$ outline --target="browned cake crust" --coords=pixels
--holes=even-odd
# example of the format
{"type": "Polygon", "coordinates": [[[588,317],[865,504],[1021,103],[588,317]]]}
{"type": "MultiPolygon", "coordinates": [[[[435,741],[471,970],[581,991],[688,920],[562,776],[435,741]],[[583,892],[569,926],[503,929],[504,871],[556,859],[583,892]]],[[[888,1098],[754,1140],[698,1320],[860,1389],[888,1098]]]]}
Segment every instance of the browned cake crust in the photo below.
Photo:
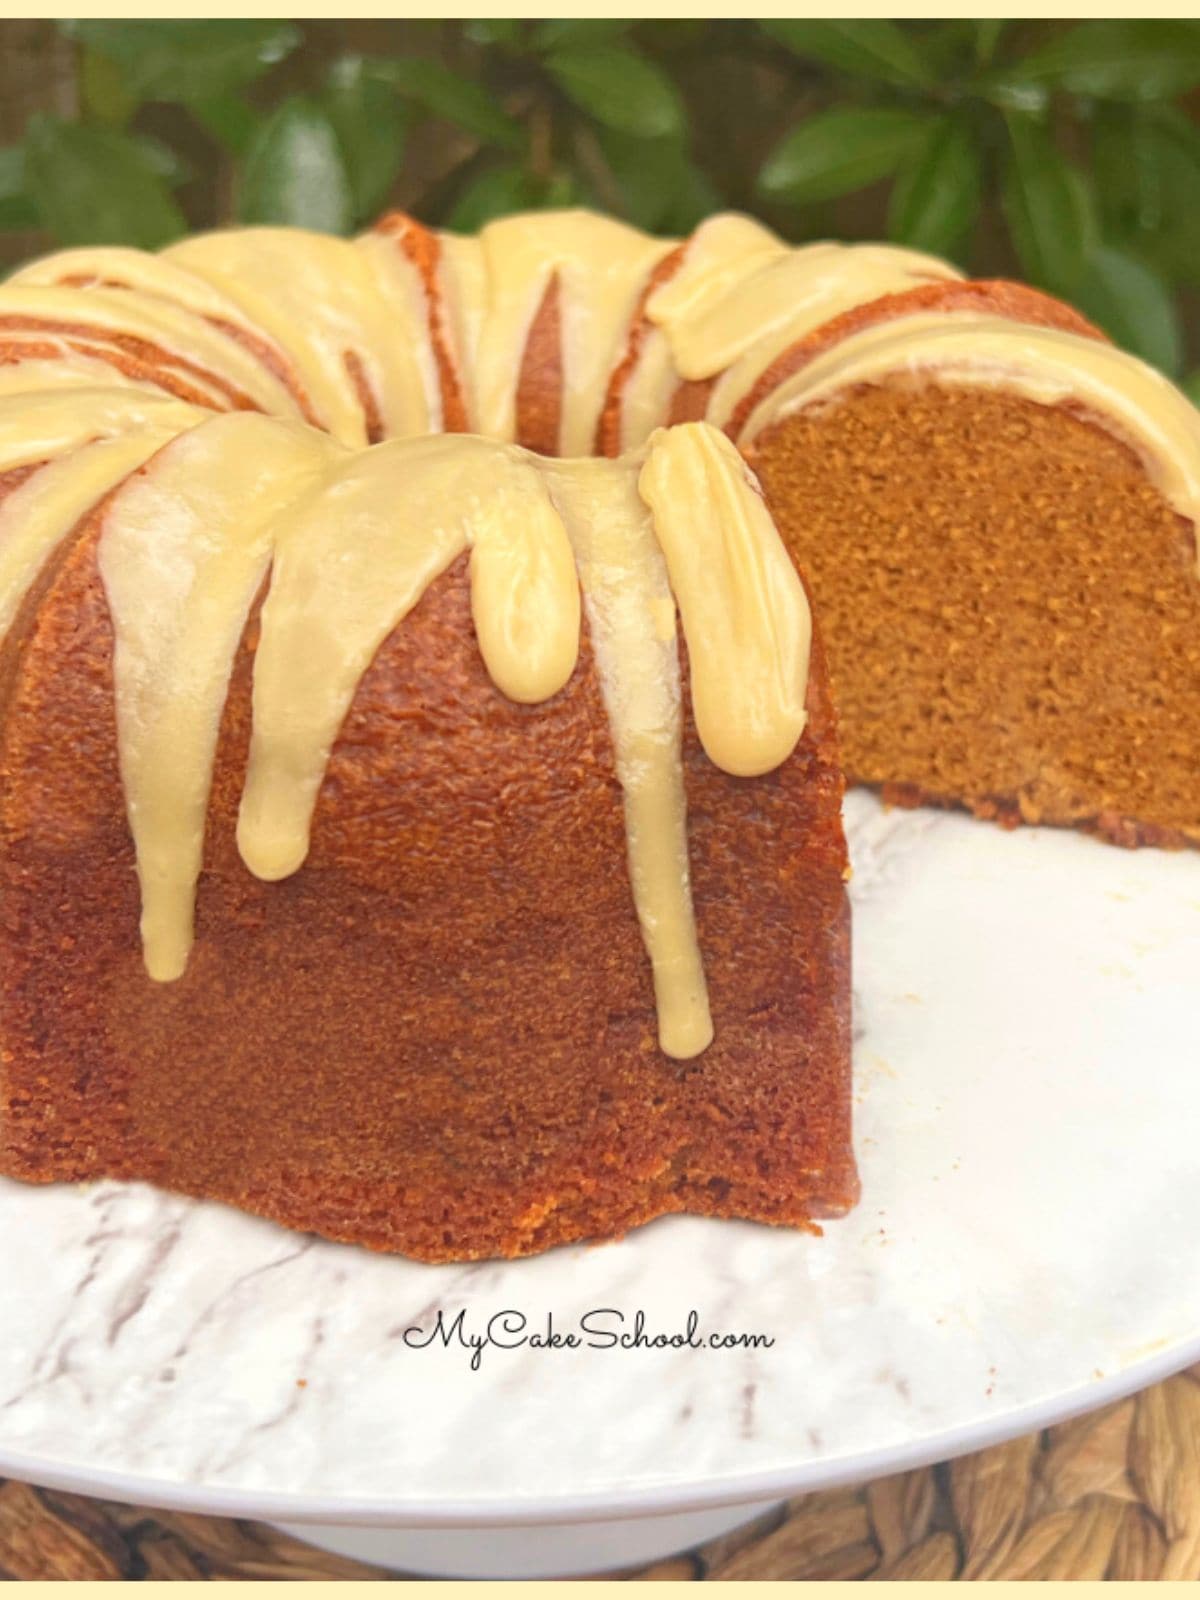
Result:
{"type": "Polygon", "coordinates": [[[441,246],[438,234],[402,212],[386,214],[376,225],[376,230],[390,238],[415,268],[422,284],[433,352],[437,368],[443,411],[443,430],[448,433],[469,431],[467,409],[460,375],[457,369],[443,304],[437,288],[441,246]]]}
{"type": "MultiPolygon", "coordinates": [[[[909,315],[932,312],[950,313],[966,311],[1003,317],[1026,324],[1046,326],[1108,342],[1104,334],[1071,307],[1033,288],[1003,280],[932,282],[904,292],[881,296],[826,322],[771,363],[733,411],[728,429],[736,437],[757,406],[815,357],[863,328],[909,315]]],[[[676,410],[689,404],[681,395],[676,402],[676,410]]],[[[682,393],[697,386],[683,385],[682,393]]]]}
{"type": "Polygon", "coordinates": [[[1085,417],[985,389],[942,389],[929,384],[863,387],[764,433],[751,453],[783,535],[809,576],[823,623],[841,721],[841,746],[849,780],[881,786],[887,799],[903,804],[960,804],[997,822],[1072,824],[1121,844],[1200,844],[1200,600],[1194,530],[1167,506],[1131,450],[1085,417]]]}
{"type": "Polygon", "coordinates": [[[686,760],[693,880],[717,1039],[695,1062],[672,1062],[657,1049],[654,996],[624,866],[625,830],[607,723],[586,646],[570,685],[545,707],[512,704],[488,680],[472,634],[463,562],[438,581],[367,672],[327,769],[307,864],[283,884],[262,884],[240,862],[233,833],[248,741],[252,626],[237,665],[220,743],[197,908],[197,940],[185,978],[169,985],[148,982],[137,937],[139,897],[116,757],[110,624],[95,561],[95,516],[26,609],[3,654],[0,861],[5,1049],[1,1097],[4,1171],[34,1181],[120,1175],[230,1202],[294,1226],[432,1261],[528,1253],[583,1236],[610,1236],[659,1214],[684,1210],[799,1225],[845,1210],[857,1192],[849,1129],[848,926],[835,733],[818,643],[810,681],[810,727],[795,757],[776,773],[749,783],[720,773],[689,731],[686,760]]]}

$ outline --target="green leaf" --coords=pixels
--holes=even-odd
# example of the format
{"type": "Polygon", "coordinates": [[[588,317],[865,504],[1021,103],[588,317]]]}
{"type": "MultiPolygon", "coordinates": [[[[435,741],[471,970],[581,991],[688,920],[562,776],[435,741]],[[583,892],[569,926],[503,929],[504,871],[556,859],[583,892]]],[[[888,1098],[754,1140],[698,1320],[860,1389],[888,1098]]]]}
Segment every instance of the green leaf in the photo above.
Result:
{"type": "Polygon", "coordinates": [[[1183,354],[1183,333],[1177,304],[1162,277],[1131,253],[1107,246],[1093,250],[1073,294],[1076,304],[1117,342],[1172,376],[1179,372],[1183,354]]]}
{"type": "Polygon", "coordinates": [[[288,225],[336,233],[346,233],[353,222],[353,203],[350,184],[335,128],[321,107],[304,97],[285,100],[262,125],[247,153],[239,187],[238,216],[245,222],[288,225]]]}
{"type": "MultiPolygon", "coordinates": [[[[667,17],[649,18],[638,23],[638,37],[640,45],[656,56],[711,50],[713,26],[710,19],[699,17],[667,17]]],[[[716,28],[721,28],[719,21],[716,28]]]]}
{"type": "Polygon", "coordinates": [[[895,22],[881,19],[825,20],[772,19],[760,22],[759,26],[774,40],[800,56],[819,61],[843,73],[908,88],[929,86],[932,75],[908,37],[895,22]]]}
{"type": "Polygon", "coordinates": [[[499,47],[511,50],[520,49],[523,39],[523,23],[519,20],[506,20],[483,18],[467,19],[463,24],[463,31],[471,41],[485,47],[499,47]]]}
{"type": "Polygon", "coordinates": [[[464,233],[473,233],[489,221],[512,212],[536,207],[540,198],[537,184],[524,167],[517,163],[508,163],[486,170],[471,181],[459,196],[447,219],[449,228],[464,233]]]}
{"type": "Polygon", "coordinates": [[[37,213],[25,191],[25,156],[21,146],[0,147],[0,229],[14,229],[34,226],[37,221],[37,213]]]}
{"type": "Polygon", "coordinates": [[[360,57],[347,57],[334,64],[321,103],[337,134],[350,184],[356,221],[369,219],[385,202],[402,163],[408,120],[395,90],[372,74],[360,57]]]}
{"type": "Polygon", "coordinates": [[[962,118],[944,117],[934,124],[917,155],[901,172],[893,188],[889,209],[889,237],[907,246],[937,254],[952,254],[972,229],[979,210],[984,177],[981,156],[971,127],[962,118]]]}
{"type": "Polygon", "coordinates": [[[1038,117],[1044,115],[1050,103],[1050,91],[1045,83],[1024,78],[1009,68],[980,75],[972,84],[972,93],[1003,112],[1025,116],[1038,117]]]}
{"type": "Polygon", "coordinates": [[[1001,34],[1006,24],[1006,19],[979,20],[974,23],[975,35],[975,58],[978,66],[986,66],[993,58],[1001,34]]]}
{"type": "Polygon", "coordinates": [[[1141,243],[1165,272],[1188,283],[1200,283],[1200,130],[1180,108],[1162,106],[1155,111],[1147,131],[1147,160],[1154,162],[1157,193],[1160,197],[1160,209],[1148,217],[1141,243]],[[1157,227],[1151,228],[1148,222],[1157,222],[1157,227]]]}
{"type": "Polygon", "coordinates": [[[1200,406],[1200,368],[1182,380],[1181,387],[1195,405],[1200,406]]]}
{"type": "Polygon", "coordinates": [[[862,188],[890,175],[919,148],[929,126],[926,118],[907,111],[880,108],[831,110],[813,117],[789,132],[769,155],[758,176],[757,187],[763,195],[799,203],[810,203],[862,188]]]}
{"type": "Polygon", "coordinates": [[[1103,99],[1154,101],[1171,98],[1200,83],[1200,28],[1192,21],[1138,19],[1086,21],[1060,34],[1013,69],[1025,80],[1044,81],[1077,94],[1103,99]]]}
{"type": "Polygon", "coordinates": [[[111,58],[91,49],[83,49],[79,67],[79,89],[83,110],[88,116],[116,127],[125,126],[137,108],[139,98],[130,90],[120,67],[111,58]]]}
{"type": "Polygon", "coordinates": [[[689,159],[685,159],[672,192],[670,205],[661,225],[668,233],[688,234],[705,219],[724,208],[723,198],[707,174],[689,159]]]}
{"type": "Polygon", "coordinates": [[[591,46],[600,43],[612,43],[628,32],[633,23],[628,19],[597,19],[579,18],[546,20],[539,23],[534,30],[533,39],[534,48],[541,52],[567,47],[591,46]]]}
{"type": "Polygon", "coordinates": [[[185,20],[79,20],[68,24],[71,35],[117,64],[122,70],[128,91],[141,99],[187,102],[236,91],[250,84],[294,50],[302,38],[294,23],[276,20],[185,20]]]}
{"type": "Polygon", "coordinates": [[[370,72],[427,111],[470,132],[483,143],[514,151],[522,148],[525,141],[521,125],[499,109],[492,94],[481,85],[452,71],[435,61],[422,58],[397,58],[388,60],[372,60],[369,65],[370,72]]]}
{"type": "Polygon", "coordinates": [[[1148,148],[1148,119],[1138,108],[1115,104],[1097,106],[1091,129],[1092,166],[1104,227],[1108,232],[1121,236],[1132,230],[1156,227],[1160,219],[1161,197],[1158,168],[1148,148]]]}
{"type": "Polygon", "coordinates": [[[646,231],[665,230],[672,199],[671,191],[681,163],[686,157],[679,140],[647,140],[611,129],[601,128],[598,135],[601,151],[621,200],[621,216],[646,231]]]}
{"type": "Polygon", "coordinates": [[[1089,175],[1079,168],[1068,163],[1065,169],[1071,209],[1065,225],[1077,235],[1085,262],[1100,242],[1100,232],[1098,212],[1093,184],[1089,175]]]}
{"type": "Polygon", "coordinates": [[[116,129],[67,122],[40,112],[28,121],[25,143],[25,184],[41,222],[64,246],[93,243],[134,245],[152,250],[185,232],[185,220],[139,142],[116,129]]]}
{"type": "Polygon", "coordinates": [[[1069,296],[1081,276],[1088,242],[1078,180],[1057,150],[1044,127],[1029,118],[1009,117],[1010,152],[1003,178],[1002,200],[1010,234],[1026,277],[1035,285],[1069,296]]]}
{"type": "Polygon", "coordinates": [[[189,108],[198,121],[225,149],[237,156],[244,155],[262,120],[253,108],[236,93],[208,96],[192,102],[189,108]]]}
{"type": "Polygon", "coordinates": [[[953,82],[965,74],[974,65],[977,40],[976,24],[966,18],[935,23],[920,35],[919,42],[922,60],[930,76],[943,83],[953,82]]]}
{"type": "Polygon", "coordinates": [[[1104,206],[1104,221],[1108,242],[1128,244],[1169,279],[1200,284],[1200,131],[1183,110],[1170,107],[1104,106],[1093,127],[1093,163],[1098,191],[1104,206]]]}
{"type": "Polygon", "coordinates": [[[604,128],[598,133],[602,153],[622,200],[621,216],[647,231],[687,232],[706,216],[720,208],[720,200],[708,179],[694,164],[682,140],[648,140],[604,128]]]}
{"type": "Polygon", "coordinates": [[[545,58],[546,69],[571,101],[607,128],[650,139],[680,136],[685,124],[683,105],[675,86],[659,67],[633,49],[615,45],[600,44],[557,49],[545,58]]]}
{"type": "Polygon", "coordinates": [[[149,135],[136,133],[129,136],[140,153],[147,170],[163,180],[172,188],[177,187],[191,179],[194,175],[191,165],[166,143],[149,135]]]}
{"type": "Polygon", "coordinates": [[[555,170],[543,187],[536,200],[531,203],[534,208],[558,209],[596,204],[596,198],[585,177],[564,168],[555,170]]]}

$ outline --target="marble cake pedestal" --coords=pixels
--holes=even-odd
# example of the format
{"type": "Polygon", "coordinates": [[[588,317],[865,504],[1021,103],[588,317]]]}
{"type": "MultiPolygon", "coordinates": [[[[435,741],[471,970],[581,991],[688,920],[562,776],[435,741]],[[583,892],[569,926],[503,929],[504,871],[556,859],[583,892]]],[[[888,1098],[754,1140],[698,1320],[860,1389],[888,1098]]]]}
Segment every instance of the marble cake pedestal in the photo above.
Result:
{"type": "Polygon", "coordinates": [[[37,1189],[0,1180],[0,1475],[134,1504],[270,1521],[340,1549],[369,1529],[389,1563],[441,1571],[564,1570],[653,1559],[783,1498],[969,1452],[1107,1402],[1200,1359],[1200,1047],[1197,1043],[1200,853],[1126,852],[1056,830],[1003,831],[952,813],[884,811],[869,794],[851,793],[846,806],[854,869],[856,1140],[864,1185],[860,1207],[817,1238],[744,1224],[666,1218],[604,1248],[565,1248],[531,1260],[433,1268],[300,1237],[230,1210],[125,1184],[37,1189]],[[409,1344],[404,1332],[462,1312],[474,1330],[502,1312],[569,1330],[598,1307],[643,1314],[650,1332],[677,1333],[695,1311],[703,1332],[767,1334],[769,1346],[613,1349],[493,1345],[473,1366],[470,1347],[409,1344]]]}

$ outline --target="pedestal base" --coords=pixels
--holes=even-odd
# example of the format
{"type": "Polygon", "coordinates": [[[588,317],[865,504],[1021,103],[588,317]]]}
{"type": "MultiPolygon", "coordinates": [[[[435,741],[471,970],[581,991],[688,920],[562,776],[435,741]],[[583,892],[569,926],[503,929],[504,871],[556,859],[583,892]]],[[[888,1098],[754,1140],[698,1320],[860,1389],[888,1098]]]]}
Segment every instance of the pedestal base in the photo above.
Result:
{"type": "Polygon", "coordinates": [[[770,1511],[772,1501],[713,1510],[600,1522],[542,1524],[475,1529],[373,1528],[325,1524],[277,1524],[284,1532],[321,1549],[392,1569],[439,1577],[507,1579],[565,1577],[643,1565],[720,1536],[770,1511]]]}

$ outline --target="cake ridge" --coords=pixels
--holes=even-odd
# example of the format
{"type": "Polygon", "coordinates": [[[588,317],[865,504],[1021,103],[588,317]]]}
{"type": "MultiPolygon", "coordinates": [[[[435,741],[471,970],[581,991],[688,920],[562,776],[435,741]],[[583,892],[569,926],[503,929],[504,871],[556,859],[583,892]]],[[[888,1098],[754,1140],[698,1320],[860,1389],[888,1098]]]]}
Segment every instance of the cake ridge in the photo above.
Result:
{"type": "MultiPolygon", "coordinates": [[[[972,282],[938,259],[892,245],[785,244],[754,220],[731,212],[710,219],[685,241],[657,239],[616,220],[570,210],[503,217],[472,237],[437,233],[396,212],[352,242],[287,227],[225,230],[191,237],[156,256],[124,248],[74,248],[22,267],[0,291],[0,345],[19,374],[23,346],[41,332],[61,349],[63,382],[81,358],[108,362],[136,385],[169,385],[185,398],[218,409],[247,406],[320,424],[350,445],[367,444],[372,407],[382,436],[471,430],[519,443],[513,407],[529,328],[546,293],[558,294],[560,328],[557,370],[544,375],[562,403],[555,454],[617,453],[640,444],[671,414],[677,390],[700,389],[704,417],[743,439],[751,412],[757,433],[772,416],[791,352],[849,325],[865,308],[897,315],[926,292],[930,317],[951,316],[973,295],[1014,325],[1047,325],[1046,357],[1072,370],[1071,333],[1104,337],[1076,313],[1024,286],[972,282]]],[[[1122,351],[1114,361],[1113,393],[1142,385],[1143,364],[1122,351]]],[[[979,363],[974,381],[1003,386],[1006,374],[979,363]]],[[[935,367],[938,341],[929,329],[928,349],[913,354],[935,367]]],[[[1129,429],[1103,404],[1096,416],[1119,432],[1129,429]]],[[[57,380],[52,365],[39,373],[42,384],[57,380]]]]}

